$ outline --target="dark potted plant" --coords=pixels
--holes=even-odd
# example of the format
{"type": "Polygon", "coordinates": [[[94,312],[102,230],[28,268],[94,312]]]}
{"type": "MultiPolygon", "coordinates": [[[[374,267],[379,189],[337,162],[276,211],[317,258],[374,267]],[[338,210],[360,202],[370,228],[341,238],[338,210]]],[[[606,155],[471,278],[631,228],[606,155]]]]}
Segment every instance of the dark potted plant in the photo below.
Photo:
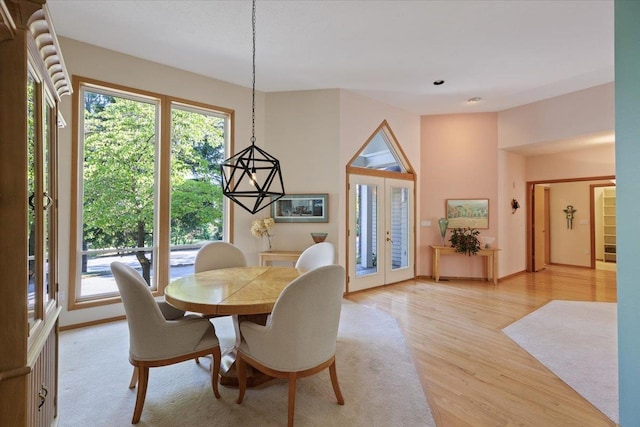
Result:
{"type": "Polygon", "coordinates": [[[456,252],[465,253],[468,255],[476,255],[481,248],[480,242],[477,236],[481,233],[477,229],[468,227],[464,228],[454,228],[450,239],[451,245],[455,248],[456,252]]]}

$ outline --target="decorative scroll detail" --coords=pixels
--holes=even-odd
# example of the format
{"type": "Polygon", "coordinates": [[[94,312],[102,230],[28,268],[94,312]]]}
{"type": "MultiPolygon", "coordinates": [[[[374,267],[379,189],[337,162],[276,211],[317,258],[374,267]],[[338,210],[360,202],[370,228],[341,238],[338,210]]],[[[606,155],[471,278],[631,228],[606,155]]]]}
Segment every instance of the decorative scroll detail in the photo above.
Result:
{"type": "Polygon", "coordinates": [[[59,99],[62,95],[70,95],[72,91],[70,80],[60,50],[59,44],[53,28],[47,6],[43,4],[43,7],[32,14],[27,23],[28,27],[34,38],[35,43],[59,99]]]}

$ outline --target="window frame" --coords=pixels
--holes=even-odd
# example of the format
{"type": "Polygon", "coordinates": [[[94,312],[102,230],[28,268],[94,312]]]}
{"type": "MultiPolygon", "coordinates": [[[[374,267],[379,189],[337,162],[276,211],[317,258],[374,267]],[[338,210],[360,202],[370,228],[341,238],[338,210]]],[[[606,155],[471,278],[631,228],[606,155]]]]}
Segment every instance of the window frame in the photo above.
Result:
{"type": "MultiPolygon", "coordinates": [[[[116,303],[121,301],[119,294],[104,294],[94,297],[81,297],[82,276],[79,270],[82,229],[82,211],[83,205],[80,180],[83,174],[84,161],[81,157],[84,149],[84,92],[88,90],[156,104],[157,127],[159,134],[156,142],[155,177],[157,181],[154,199],[155,220],[153,249],[154,253],[153,271],[152,276],[156,288],[152,290],[153,295],[163,295],[164,289],[169,283],[171,192],[170,183],[171,169],[171,120],[173,107],[209,112],[225,119],[225,158],[233,152],[234,118],[234,110],[200,102],[188,100],[79,76],[73,76],[72,81],[74,92],[72,100],[72,118],[73,122],[71,172],[71,204],[70,227],[68,311],[116,303]]],[[[225,198],[223,208],[224,240],[230,241],[233,234],[233,206],[225,198]]]]}

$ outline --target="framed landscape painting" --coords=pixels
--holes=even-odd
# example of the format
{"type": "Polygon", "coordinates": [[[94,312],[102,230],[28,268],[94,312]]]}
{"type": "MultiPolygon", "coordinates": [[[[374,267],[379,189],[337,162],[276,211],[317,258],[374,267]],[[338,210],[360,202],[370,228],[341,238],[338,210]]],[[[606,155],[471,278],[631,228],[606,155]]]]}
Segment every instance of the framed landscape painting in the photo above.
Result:
{"type": "Polygon", "coordinates": [[[446,217],[448,221],[448,229],[471,227],[469,228],[484,229],[489,228],[489,199],[446,199],[446,217]]]}
{"type": "Polygon", "coordinates": [[[276,223],[285,222],[328,222],[328,194],[289,194],[275,201],[272,205],[272,217],[276,223]]]}

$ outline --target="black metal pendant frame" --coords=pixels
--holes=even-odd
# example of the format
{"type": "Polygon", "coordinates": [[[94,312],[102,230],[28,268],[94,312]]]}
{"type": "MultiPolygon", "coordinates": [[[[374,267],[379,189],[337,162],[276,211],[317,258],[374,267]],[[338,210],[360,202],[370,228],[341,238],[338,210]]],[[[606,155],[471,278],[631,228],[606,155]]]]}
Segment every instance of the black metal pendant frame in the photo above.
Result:
{"type": "Polygon", "coordinates": [[[249,212],[254,214],[268,206],[285,195],[284,188],[280,167],[280,163],[275,157],[253,144],[221,163],[221,170],[223,189],[223,194],[249,212]]]}
{"type": "Polygon", "coordinates": [[[256,0],[252,0],[252,9],[253,52],[252,61],[253,68],[252,77],[252,128],[251,145],[233,156],[225,160],[221,165],[221,170],[223,189],[223,195],[253,214],[265,208],[285,195],[279,160],[255,145],[255,69],[256,57],[255,53],[256,37],[256,0]]]}

